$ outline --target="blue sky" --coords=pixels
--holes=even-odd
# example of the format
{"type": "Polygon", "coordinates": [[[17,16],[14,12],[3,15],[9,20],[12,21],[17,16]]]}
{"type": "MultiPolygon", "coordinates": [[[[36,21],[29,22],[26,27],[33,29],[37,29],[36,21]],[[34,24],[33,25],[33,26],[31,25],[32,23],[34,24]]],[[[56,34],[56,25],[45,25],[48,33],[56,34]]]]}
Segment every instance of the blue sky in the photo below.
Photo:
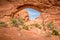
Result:
{"type": "Polygon", "coordinates": [[[25,8],[25,10],[27,10],[29,17],[30,20],[33,20],[39,16],[40,16],[40,12],[31,8],[25,8]]]}

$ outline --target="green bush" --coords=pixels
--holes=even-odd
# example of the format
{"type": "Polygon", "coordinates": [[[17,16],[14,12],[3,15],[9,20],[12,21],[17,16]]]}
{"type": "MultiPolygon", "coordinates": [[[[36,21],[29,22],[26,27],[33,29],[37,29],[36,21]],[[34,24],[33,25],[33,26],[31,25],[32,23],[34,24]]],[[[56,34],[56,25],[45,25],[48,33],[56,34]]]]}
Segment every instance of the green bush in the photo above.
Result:
{"type": "Polygon", "coordinates": [[[16,19],[14,17],[11,21],[12,25],[16,27],[18,27],[18,23],[16,19]]]}
{"type": "Polygon", "coordinates": [[[22,24],[20,25],[24,24],[24,20],[21,18],[18,19],[19,23],[20,24],[22,24]]]}
{"type": "Polygon", "coordinates": [[[35,23],[36,24],[31,24],[34,26],[40,29],[41,29],[41,26],[39,24],[35,23]]]}
{"type": "Polygon", "coordinates": [[[28,30],[29,30],[28,25],[23,25],[23,29],[28,30]]]}
{"type": "Polygon", "coordinates": [[[0,26],[3,27],[7,27],[8,25],[4,22],[0,21],[0,26]]]}
{"type": "Polygon", "coordinates": [[[60,36],[58,35],[60,35],[58,31],[54,30],[52,31],[52,35],[60,36]]]}
{"type": "Polygon", "coordinates": [[[51,22],[47,24],[47,27],[51,30],[55,29],[54,28],[53,26],[54,26],[53,22],[51,22]]]}

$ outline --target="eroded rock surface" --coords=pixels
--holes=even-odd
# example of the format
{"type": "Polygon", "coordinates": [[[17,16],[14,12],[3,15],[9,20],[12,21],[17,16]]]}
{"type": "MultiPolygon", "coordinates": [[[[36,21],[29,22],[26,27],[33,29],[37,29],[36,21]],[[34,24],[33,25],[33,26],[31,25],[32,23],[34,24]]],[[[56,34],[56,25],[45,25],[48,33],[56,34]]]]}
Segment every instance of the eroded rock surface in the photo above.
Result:
{"type": "Polygon", "coordinates": [[[24,20],[26,21],[24,22],[29,21],[29,19],[28,12],[25,10],[20,10],[22,11],[17,12],[14,17],[18,19],[21,18],[24,20]]]}
{"type": "MultiPolygon", "coordinates": [[[[20,17],[23,18],[25,21],[28,21],[27,24],[34,23],[35,22],[39,24],[41,24],[42,26],[44,25],[42,25],[43,21],[42,20],[44,20],[44,24],[45,24],[52,21],[54,22],[54,25],[58,31],[60,30],[60,0],[0,0],[0,21],[4,21],[4,22],[7,22],[8,25],[10,21],[10,19],[14,18],[15,17],[15,18],[18,18],[20,17]],[[24,8],[32,8],[38,10],[39,12],[41,12],[41,16],[38,17],[36,20],[33,21],[29,21],[28,15],[27,13],[26,10],[21,11],[22,9],[24,9],[24,8]],[[19,14],[19,13],[21,13],[19,14]],[[24,14],[23,13],[24,13],[24,14]]],[[[45,36],[45,31],[42,30],[40,31],[40,29],[34,28],[27,31],[27,30],[24,30],[22,29],[22,31],[18,31],[18,29],[17,28],[13,28],[13,27],[10,28],[10,24],[8,28],[3,28],[4,27],[0,28],[0,40],[60,40],[60,38],[56,36],[49,37],[48,38],[45,36]],[[36,30],[35,32],[34,30],[36,30]],[[41,34],[39,34],[41,32],[41,34]],[[22,32],[20,33],[20,32],[22,32]],[[33,31],[32,31],[33,30],[33,31]],[[37,33],[38,32],[38,33],[37,33]],[[22,33],[22,34],[21,33],[22,33]],[[21,35],[20,35],[21,34],[21,35]],[[22,36],[21,36],[22,35],[22,36]]]]}

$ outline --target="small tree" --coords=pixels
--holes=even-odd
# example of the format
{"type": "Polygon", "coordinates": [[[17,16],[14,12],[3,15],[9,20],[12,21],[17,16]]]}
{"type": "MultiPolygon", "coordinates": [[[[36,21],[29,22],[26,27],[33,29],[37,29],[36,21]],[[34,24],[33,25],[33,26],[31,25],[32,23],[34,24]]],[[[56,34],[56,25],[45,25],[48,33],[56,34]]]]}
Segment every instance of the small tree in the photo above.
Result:
{"type": "Polygon", "coordinates": [[[45,24],[45,19],[43,13],[41,13],[42,22],[43,30],[46,31],[45,24]]]}

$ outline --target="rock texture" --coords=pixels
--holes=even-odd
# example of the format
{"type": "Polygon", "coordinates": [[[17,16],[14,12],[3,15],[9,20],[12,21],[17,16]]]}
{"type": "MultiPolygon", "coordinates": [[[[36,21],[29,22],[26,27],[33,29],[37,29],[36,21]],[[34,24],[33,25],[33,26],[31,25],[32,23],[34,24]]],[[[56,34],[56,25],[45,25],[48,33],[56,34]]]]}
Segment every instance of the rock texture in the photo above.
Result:
{"type": "Polygon", "coordinates": [[[15,14],[14,17],[18,19],[21,18],[26,22],[30,20],[29,19],[28,12],[27,11],[23,9],[23,10],[20,11],[15,14]]]}
{"type": "Polygon", "coordinates": [[[53,20],[57,22],[54,24],[60,24],[60,23],[58,23],[60,19],[59,14],[60,16],[60,1],[58,0],[37,0],[39,1],[33,0],[32,1],[30,0],[27,1],[27,0],[18,1],[20,0],[0,0],[0,19],[4,17],[5,16],[10,16],[11,18],[15,16],[14,15],[20,11],[21,10],[28,7],[31,8],[35,9],[41,12],[41,15],[43,15],[44,19],[47,19],[44,21],[48,22],[46,21],[50,21],[53,20]]]}
{"type": "Polygon", "coordinates": [[[17,31],[17,28],[13,28],[15,27],[11,28],[0,28],[0,40],[21,40],[19,35],[19,31],[17,31]]]}
{"type": "MultiPolygon", "coordinates": [[[[19,18],[20,17],[24,19],[24,20],[29,22],[26,23],[28,24],[36,22],[39,24],[41,24],[43,26],[42,24],[44,19],[44,24],[48,23],[49,22],[53,21],[55,26],[58,31],[60,30],[60,0],[0,0],[0,21],[2,21],[7,22],[8,25],[8,22],[11,20],[9,19],[16,17],[14,18],[19,18]],[[25,8],[32,8],[39,11],[40,13],[41,11],[41,16],[39,16],[36,20],[32,21],[28,21],[29,20],[28,15],[26,11],[27,10],[20,11],[25,8]],[[19,13],[20,13],[20,14],[19,15],[19,13]],[[24,13],[24,14],[23,15],[23,13],[24,13]]],[[[60,40],[60,38],[56,36],[54,36],[47,38],[45,35],[45,31],[41,30],[43,31],[40,31],[40,29],[34,28],[29,30],[29,31],[21,29],[23,30],[21,32],[20,30],[19,32],[17,28],[12,28],[14,27],[9,28],[11,27],[3,28],[4,27],[0,28],[0,40],[60,40]],[[21,37],[20,32],[22,33],[22,35],[21,37]],[[39,35],[40,32],[42,33],[40,34],[39,35]],[[31,32],[31,30],[32,30],[32,31],[31,32]],[[35,32],[35,30],[36,30],[36,31],[35,32]],[[37,33],[37,32],[38,32],[38,33],[37,33]]],[[[11,25],[9,25],[9,26],[10,26],[11,25]]]]}

